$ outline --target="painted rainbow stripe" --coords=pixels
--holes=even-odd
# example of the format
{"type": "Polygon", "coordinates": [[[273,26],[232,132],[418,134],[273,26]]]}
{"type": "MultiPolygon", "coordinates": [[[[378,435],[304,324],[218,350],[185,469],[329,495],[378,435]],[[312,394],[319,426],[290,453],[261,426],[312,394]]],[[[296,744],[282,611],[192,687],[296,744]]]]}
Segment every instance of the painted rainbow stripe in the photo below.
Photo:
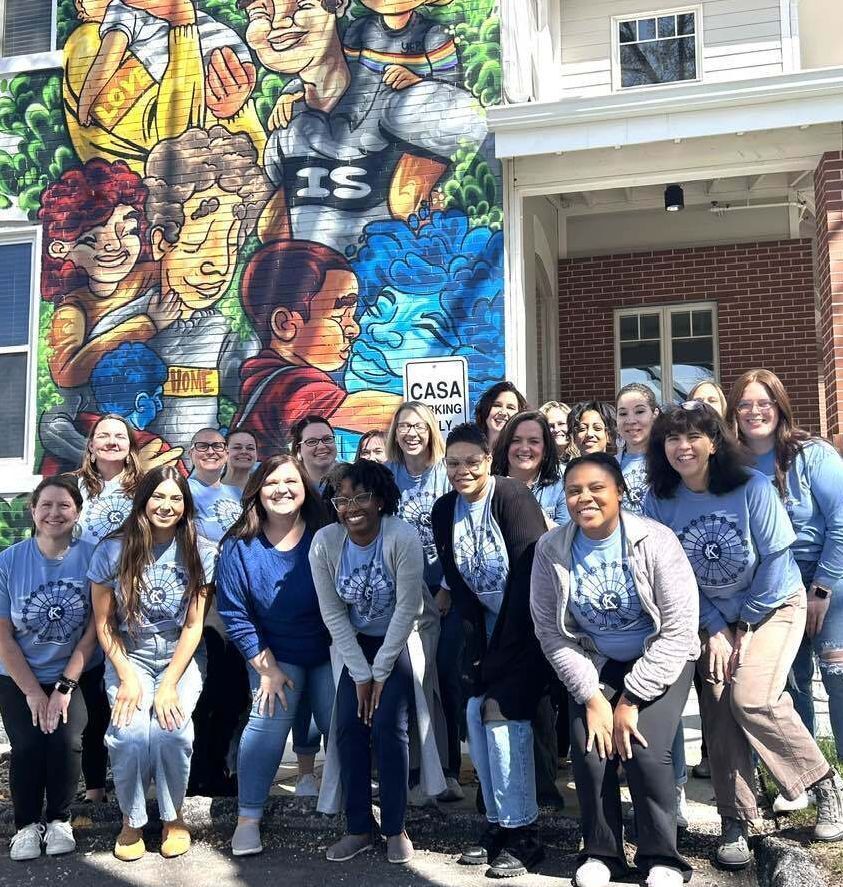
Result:
{"type": "Polygon", "coordinates": [[[377,73],[382,73],[388,65],[395,64],[404,66],[420,76],[454,69],[459,64],[455,45],[452,39],[448,41],[428,54],[414,55],[380,52],[370,49],[357,49],[345,47],[344,51],[347,58],[351,61],[359,61],[364,67],[377,73]]]}

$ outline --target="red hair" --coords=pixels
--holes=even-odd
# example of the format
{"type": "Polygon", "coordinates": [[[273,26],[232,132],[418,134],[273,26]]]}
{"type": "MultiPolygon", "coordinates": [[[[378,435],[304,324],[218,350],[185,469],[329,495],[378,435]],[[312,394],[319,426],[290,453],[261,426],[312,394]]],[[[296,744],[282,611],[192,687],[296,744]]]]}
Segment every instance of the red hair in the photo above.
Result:
{"type": "Polygon", "coordinates": [[[110,163],[98,157],[87,162],[80,168],[71,169],[44,190],[38,215],[43,224],[43,247],[41,285],[42,299],[60,304],[63,297],[72,291],[87,284],[88,274],[69,260],[50,256],[48,249],[51,241],[72,242],[91,229],[105,224],[118,205],[132,206],[139,213],[138,224],[142,246],[140,260],[149,257],[146,236],[148,225],[144,213],[144,207],[148,192],[140,176],[133,172],[125,162],[120,160],[110,163]]]}

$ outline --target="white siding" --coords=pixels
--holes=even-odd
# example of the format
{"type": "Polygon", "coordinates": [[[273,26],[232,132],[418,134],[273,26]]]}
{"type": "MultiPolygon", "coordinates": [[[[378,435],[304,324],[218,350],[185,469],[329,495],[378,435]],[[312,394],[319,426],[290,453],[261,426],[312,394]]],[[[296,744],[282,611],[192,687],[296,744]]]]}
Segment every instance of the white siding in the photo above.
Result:
{"type": "MultiPolygon", "coordinates": [[[[783,72],[780,0],[702,0],[703,24],[702,79],[706,82],[745,79],[783,72]]],[[[612,17],[670,10],[689,4],[668,0],[557,0],[561,5],[561,48],[563,89],[566,96],[578,95],[583,96],[605,94],[612,91],[612,17]]]]}

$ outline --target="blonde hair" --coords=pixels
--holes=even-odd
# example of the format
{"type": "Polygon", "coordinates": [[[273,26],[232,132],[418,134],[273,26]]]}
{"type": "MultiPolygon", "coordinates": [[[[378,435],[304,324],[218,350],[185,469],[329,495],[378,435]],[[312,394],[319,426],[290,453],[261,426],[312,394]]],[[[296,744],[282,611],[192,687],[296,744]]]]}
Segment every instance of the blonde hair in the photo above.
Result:
{"type": "Polygon", "coordinates": [[[397,462],[403,465],[405,462],[404,455],[397,441],[397,425],[402,412],[410,410],[415,411],[428,427],[428,441],[427,454],[431,464],[441,461],[445,454],[445,443],[434,415],[428,406],[418,401],[408,401],[400,404],[393,416],[387,436],[386,443],[387,457],[389,461],[397,462]]]}
{"type": "Polygon", "coordinates": [[[700,388],[704,386],[711,386],[717,392],[720,403],[721,409],[720,415],[725,419],[727,412],[727,398],[724,391],[721,386],[712,380],[702,380],[694,385],[687,395],[687,400],[693,400],[697,399],[697,393],[700,388]]]}

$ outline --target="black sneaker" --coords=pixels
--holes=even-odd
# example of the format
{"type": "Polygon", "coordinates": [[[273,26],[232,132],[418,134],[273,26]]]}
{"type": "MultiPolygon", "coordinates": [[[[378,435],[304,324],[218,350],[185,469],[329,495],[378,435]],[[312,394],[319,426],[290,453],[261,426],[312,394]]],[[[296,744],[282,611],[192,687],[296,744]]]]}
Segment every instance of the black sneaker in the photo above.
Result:
{"type": "Polygon", "coordinates": [[[536,866],[544,859],[545,851],[539,837],[538,827],[535,823],[525,827],[509,830],[504,847],[492,861],[486,874],[490,877],[497,878],[508,878],[524,875],[536,866]]]}
{"type": "Polygon", "coordinates": [[[470,845],[463,850],[458,862],[464,865],[480,865],[487,864],[498,855],[506,839],[505,830],[500,828],[496,823],[489,823],[486,829],[481,835],[476,844],[470,845]]]}

